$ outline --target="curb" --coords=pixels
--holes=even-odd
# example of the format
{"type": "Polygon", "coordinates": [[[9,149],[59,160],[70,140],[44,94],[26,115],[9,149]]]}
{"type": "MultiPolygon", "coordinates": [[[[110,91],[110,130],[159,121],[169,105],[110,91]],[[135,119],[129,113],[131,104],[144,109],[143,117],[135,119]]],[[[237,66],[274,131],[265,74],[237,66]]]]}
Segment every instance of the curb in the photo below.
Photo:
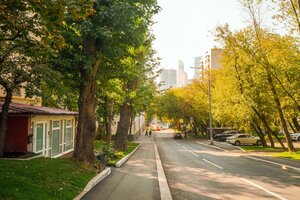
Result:
{"type": "Polygon", "coordinates": [[[289,169],[294,171],[300,173],[300,168],[291,166],[289,165],[284,164],[275,162],[273,161],[271,161],[259,158],[251,156],[244,156],[253,160],[254,160],[263,162],[274,165],[279,166],[283,169],[289,169]]]}
{"type": "Polygon", "coordinates": [[[232,147],[236,149],[240,150],[244,152],[247,152],[245,150],[241,148],[241,147],[226,143],[215,141],[214,140],[215,143],[226,146],[232,147]]]}
{"type": "Polygon", "coordinates": [[[118,168],[122,166],[135,152],[141,145],[140,143],[132,152],[120,160],[116,163],[116,167],[118,168]]]}
{"type": "Polygon", "coordinates": [[[197,144],[209,147],[210,148],[216,149],[222,151],[226,151],[226,149],[223,149],[217,146],[204,143],[203,143],[196,141],[197,144]]]}
{"type": "Polygon", "coordinates": [[[111,171],[111,168],[107,168],[104,170],[99,174],[89,181],[88,183],[84,189],[79,195],[74,198],[74,200],[79,200],[89,191],[97,184],[100,182],[109,175],[110,175],[111,171]]]}

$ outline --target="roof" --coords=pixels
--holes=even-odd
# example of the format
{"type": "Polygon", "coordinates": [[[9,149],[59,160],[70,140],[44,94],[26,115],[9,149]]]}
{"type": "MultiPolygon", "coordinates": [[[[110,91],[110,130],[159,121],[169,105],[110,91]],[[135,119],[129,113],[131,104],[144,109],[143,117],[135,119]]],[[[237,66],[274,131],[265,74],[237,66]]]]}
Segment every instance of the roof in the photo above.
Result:
{"type": "MultiPolygon", "coordinates": [[[[47,107],[39,106],[33,106],[25,104],[16,103],[12,102],[10,105],[9,112],[9,114],[15,114],[38,115],[78,115],[78,112],[69,111],[62,109],[51,108],[47,107]]],[[[1,109],[4,103],[5,102],[0,102],[0,114],[2,111],[2,109],[1,109]]]]}

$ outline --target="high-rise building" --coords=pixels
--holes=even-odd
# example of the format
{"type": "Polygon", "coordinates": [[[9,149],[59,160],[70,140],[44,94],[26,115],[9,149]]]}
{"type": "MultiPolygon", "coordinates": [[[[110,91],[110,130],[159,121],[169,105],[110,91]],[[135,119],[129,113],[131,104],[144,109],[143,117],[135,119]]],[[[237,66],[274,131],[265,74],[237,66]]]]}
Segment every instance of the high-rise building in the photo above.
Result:
{"type": "Polygon", "coordinates": [[[194,79],[198,79],[200,76],[199,77],[200,73],[200,67],[199,69],[202,58],[202,56],[198,56],[200,57],[195,57],[194,60],[194,79]]]}
{"type": "Polygon", "coordinates": [[[223,49],[214,48],[212,49],[211,49],[207,52],[206,53],[202,58],[198,67],[199,69],[200,67],[199,78],[205,78],[208,70],[213,69],[218,69],[222,67],[222,65],[220,61],[222,54],[223,49]]]}
{"type": "Polygon", "coordinates": [[[161,90],[162,89],[167,89],[172,87],[176,87],[177,83],[177,71],[174,69],[162,69],[160,76],[160,82],[162,82],[161,90]]]}
{"type": "Polygon", "coordinates": [[[184,70],[184,64],[180,59],[178,62],[178,76],[177,87],[182,87],[186,85],[187,85],[187,74],[184,70]]]}

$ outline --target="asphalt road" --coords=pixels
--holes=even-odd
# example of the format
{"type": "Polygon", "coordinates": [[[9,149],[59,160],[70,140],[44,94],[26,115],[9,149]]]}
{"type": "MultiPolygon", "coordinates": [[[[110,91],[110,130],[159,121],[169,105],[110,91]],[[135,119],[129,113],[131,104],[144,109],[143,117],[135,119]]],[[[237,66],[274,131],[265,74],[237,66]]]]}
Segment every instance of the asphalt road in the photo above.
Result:
{"type": "Polygon", "coordinates": [[[165,131],[161,131],[156,133],[155,139],[171,192],[173,199],[176,200],[225,199],[231,200],[236,199],[242,200],[253,199],[288,199],[295,200],[300,199],[300,174],[292,171],[284,170],[278,167],[272,165],[249,159],[238,151],[230,148],[224,151],[210,147],[189,139],[176,140],[172,139],[173,133],[169,133],[165,131]]]}

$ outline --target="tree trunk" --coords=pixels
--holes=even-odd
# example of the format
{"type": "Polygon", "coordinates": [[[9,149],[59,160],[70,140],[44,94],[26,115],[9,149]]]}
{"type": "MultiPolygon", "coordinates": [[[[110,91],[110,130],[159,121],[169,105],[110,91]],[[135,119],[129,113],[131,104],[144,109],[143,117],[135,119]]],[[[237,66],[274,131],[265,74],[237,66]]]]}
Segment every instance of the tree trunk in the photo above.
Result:
{"type": "Polygon", "coordinates": [[[131,114],[132,110],[130,104],[129,106],[127,102],[124,102],[120,110],[120,120],[118,124],[116,136],[115,144],[114,148],[120,151],[127,151],[127,137],[129,129],[130,123],[131,114]]]}
{"type": "Polygon", "coordinates": [[[1,119],[0,124],[0,157],[2,157],[4,156],[4,152],[5,140],[7,132],[7,126],[9,107],[10,104],[12,99],[12,90],[10,89],[6,89],[6,95],[4,103],[2,107],[2,112],[0,116],[1,119]]]}
{"type": "Polygon", "coordinates": [[[267,147],[267,143],[264,136],[263,132],[260,126],[257,122],[257,120],[253,120],[253,124],[252,125],[255,130],[257,133],[259,137],[262,142],[263,147],[267,147]]]}
{"type": "Polygon", "coordinates": [[[111,128],[112,124],[113,110],[113,102],[111,101],[106,97],[105,102],[106,100],[106,114],[107,114],[106,118],[106,122],[105,124],[106,128],[106,132],[105,139],[106,143],[110,146],[111,140],[112,131],[111,128]]]}
{"type": "Polygon", "coordinates": [[[273,137],[272,139],[272,134],[270,133],[274,132],[272,130],[268,124],[266,119],[264,115],[259,112],[255,107],[251,106],[252,109],[256,114],[262,122],[264,127],[265,127],[265,131],[267,134],[272,148],[276,147],[274,145],[273,137]]]}
{"type": "Polygon", "coordinates": [[[288,121],[289,125],[293,132],[294,133],[298,132],[297,131],[294,127],[292,123],[293,122],[288,121]]]}
{"type": "MultiPolygon", "coordinates": [[[[121,151],[127,151],[127,138],[130,125],[130,121],[132,114],[131,98],[130,100],[129,96],[125,101],[121,107],[120,112],[120,120],[117,129],[116,138],[114,148],[121,151]]],[[[123,89],[123,91],[130,92],[135,91],[137,87],[138,79],[139,78],[137,78],[127,83],[129,84],[124,84],[123,89]]]]}
{"type": "Polygon", "coordinates": [[[270,85],[273,96],[279,115],[282,127],[283,128],[286,139],[288,146],[288,148],[290,152],[294,152],[295,150],[288,130],[286,121],[282,110],[280,100],[279,100],[277,92],[273,83],[273,81],[269,71],[267,69],[267,78],[268,82],[270,85]]]}
{"type": "Polygon", "coordinates": [[[293,124],[294,124],[297,131],[298,133],[300,130],[300,126],[296,117],[294,117],[293,119],[292,117],[293,124]]]}
{"type": "Polygon", "coordinates": [[[96,95],[96,85],[97,87],[96,76],[97,72],[100,65],[100,60],[96,60],[91,71],[83,69],[81,72],[82,80],[80,87],[79,105],[79,116],[78,121],[76,143],[75,150],[73,156],[77,161],[84,162],[92,163],[95,159],[94,151],[94,147],[93,143],[95,138],[96,132],[96,106],[97,102],[96,95]]]}

